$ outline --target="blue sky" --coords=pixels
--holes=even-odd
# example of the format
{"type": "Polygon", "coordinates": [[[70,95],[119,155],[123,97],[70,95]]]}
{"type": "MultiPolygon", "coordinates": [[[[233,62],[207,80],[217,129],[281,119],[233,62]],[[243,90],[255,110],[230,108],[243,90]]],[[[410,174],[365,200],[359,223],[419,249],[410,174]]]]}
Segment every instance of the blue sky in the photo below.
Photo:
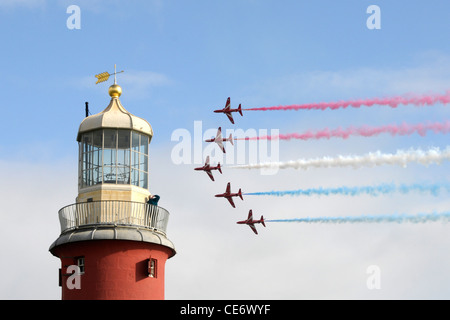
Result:
{"type": "MultiPolygon", "coordinates": [[[[192,237],[183,227],[182,223],[192,223],[205,235],[215,228],[221,214],[232,222],[244,215],[250,204],[265,209],[261,202],[277,206],[275,199],[249,200],[239,213],[230,214],[228,207],[217,209],[217,199],[209,199],[208,187],[221,192],[229,178],[249,188],[280,189],[349,184],[367,184],[394,180],[398,182],[442,181],[450,178],[447,164],[425,168],[413,165],[408,169],[379,168],[358,171],[350,170],[296,172],[283,172],[271,177],[262,177],[255,173],[230,173],[214,185],[192,172],[192,165],[175,166],[171,161],[172,133],[181,128],[193,133],[194,121],[202,121],[203,129],[232,128],[225,116],[212,113],[215,108],[222,107],[229,95],[233,106],[256,107],[417,93],[443,93],[450,88],[449,2],[444,0],[424,1],[385,1],[381,0],[309,1],[236,0],[228,1],[105,1],[0,0],[1,76],[0,161],[12,181],[4,180],[2,188],[7,195],[23,194],[22,185],[12,173],[18,171],[30,197],[38,187],[40,208],[54,228],[42,242],[44,249],[38,257],[48,269],[57,268],[58,262],[46,251],[52,240],[58,236],[57,209],[71,203],[76,196],[77,152],[76,133],[84,115],[84,103],[88,100],[92,114],[102,111],[109,104],[108,87],[112,82],[95,85],[95,74],[106,71],[112,72],[115,63],[125,73],[117,75],[123,90],[120,100],[128,111],[149,121],[156,133],[151,145],[154,173],[150,185],[167,192],[167,207],[172,213],[173,241],[181,245],[178,255],[166,265],[174,280],[167,279],[168,298],[189,298],[180,287],[191,285],[180,269],[190,262],[189,252],[202,249],[205,241],[201,236],[192,237]],[[179,180],[192,182],[194,202],[207,198],[201,207],[188,209],[181,204],[187,201],[186,190],[174,186],[179,180]],[[368,30],[366,8],[374,3],[381,8],[381,30],[368,30]],[[81,30],[69,30],[65,23],[70,16],[65,9],[73,3],[81,8],[81,30]],[[41,194],[54,194],[55,202],[49,209],[41,194]],[[205,222],[214,208],[219,216],[205,222]]],[[[314,242],[318,256],[312,254],[318,265],[314,265],[281,254],[289,250],[274,254],[281,263],[295,262],[292,268],[324,271],[316,276],[324,281],[321,286],[300,278],[296,285],[317,286],[309,293],[292,290],[280,283],[269,283],[272,289],[243,290],[241,298],[403,298],[448,298],[449,278],[432,288],[426,285],[434,280],[427,278],[420,280],[421,293],[408,293],[403,282],[391,276],[392,287],[375,293],[364,287],[364,266],[379,258],[386,271],[396,265],[395,254],[382,256],[350,252],[351,242],[340,243],[341,247],[331,249],[331,241],[316,238],[325,231],[314,225],[304,242],[314,242]],[[351,261],[361,265],[363,289],[351,289],[352,277],[341,277],[346,265],[337,256],[337,270],[323,257],[332,256],[328,250],[342,253],[351,261]],[[345,279],[333,286],[330,279],[339,278],[345,279]]],[[[278,129],[284,133],[352,125],[396,123],[446,119],[449,115],[448,106],[438,105],[424,108],[405,106],[394,109],[378,107],[329,111],[246,112],[243,117],[237,116],[235,128],[278,129]]],[[[280,143],[280,160],[350,153],[358,154],[378,150],[389,152],[412,147],[445,147],[449,141],[445,135],[430,134],[426,136],[359,138],[343,140],[280,143]]],[[[397,231],[391,226],[377,230],[373,252],[379,253],[383,246],[396,247],[409,253],[408,241],[415,238],[423,247],[423,260],[415,261],[424,271],[434,267],[440,252],[435,243],[449,244],[450,240],[443,226],[423,226],[426,230],[404,230],[403,236],[391,236],[397,231]],[[413,237],[416,233],[430,235],[432,244],[413,237]],[[429,245],[436,249],[436,256],[430,257],[429,245]]],[[[448,194],[439,197],[372,199],[357,199],[350,207],[354,214],[444,210],[449,209],[448,194]]],[[[266,241],[276,246],[284,234],[289,233],[289,241],[295,244],[297,226],[274,226],[257,242],[245,230],[235,236],[236,246],[247,240],[257,253],[266,241]]],[[[319,198],[300,202],[315,215],[328,214],[331,208],[337,208],[335,215],[348,213],[349,205],[345,198],[319,198]]],[[[236,259],[243,259],[233,267],[257,269],[261,258],[232,250],[219,237],[209,241],[236,259]]],[[[215,289],[209,288],[193,294],[193,298],[234,298],[231,288],[215,289]]],[[[204,275],[204,287],[214,279],[220,282],[215,287],[230,283],[220,266],[213,266],[216,272],[196,271],[204,275]]],[[[287,215],[298,216],[299,199],[290,199],[283,207],[287,215]]],[[[41,298],[18,288],[14,294],[3,292],[1,298],[41,298]]],[[[211,232],[211,237],[228,236],[236,227],[227,223],[218,233],[211,232]]],[[[361,237],[354,241],[368,240],[361,231],[376,232],[364,226],[353,233],[361,237]]],[[[50,288],[44,298],[58,299],[58,288],[50,288]]],[[[337,226],[331,233],[341,234],[345,230],[352,233],[351,228],[337,226]]],[[[2,216],[12,212],[8,204],[2,204],[2,216]]],[[[49,280],[57,272],[47,271],[49,280]]],[[[414,263],[407,259],[404,266],[414,263]]],[[[21,222],[11,218],[12,224],[21,222]]]]}

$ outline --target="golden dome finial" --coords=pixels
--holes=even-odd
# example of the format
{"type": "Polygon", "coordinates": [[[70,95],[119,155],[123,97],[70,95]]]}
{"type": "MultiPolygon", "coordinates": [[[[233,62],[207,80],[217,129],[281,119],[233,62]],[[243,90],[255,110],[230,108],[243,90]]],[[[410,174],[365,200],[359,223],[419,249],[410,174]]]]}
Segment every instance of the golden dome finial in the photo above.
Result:
{"type": "Polygon", "coordinates": [[[111,97],[120,97],[120,96],[122,93],[122,89],[119,85],[115,84],[114,84],[110,86],[108,92],[111,97]]]}

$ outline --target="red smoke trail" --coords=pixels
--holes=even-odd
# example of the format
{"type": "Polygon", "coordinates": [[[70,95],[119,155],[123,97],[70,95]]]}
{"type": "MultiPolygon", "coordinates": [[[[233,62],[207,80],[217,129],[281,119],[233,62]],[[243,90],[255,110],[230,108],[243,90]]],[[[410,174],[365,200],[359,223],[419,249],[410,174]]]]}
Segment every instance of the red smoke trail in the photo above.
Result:
{"type": "Polygon", "coordinates": [[[444,121],[446,122],[422,123],[412,125],[404,123],[400,125],[388,125],[377,127],[366,126],[358,127],[351,127],[344,129],[339,128],[331,130],[327,128],[314,132],[308,131],[301,133],[282,134],[270,136],[235,138],[235,140],[269,140],[276,139],[285,140],[298,139],[302,140],[340,138],[346,139],[350,136],[358,136],[369,137],[384,133],[389,133],[393,136],[398,135],[410,135],[416,133],[422,136],[426,135],[427,131],[431,131],[435,133],[443,133],[445,134],[450,133],[450,121],[444,121]]]}
{"type": "Polygon", "coordinates": [[[242,109],[249,111],[258,111],[281,110],[324,110],[328,108],[332,110],[349,107],[358,108],[362,106],[385,105],[394,108],[400,105],[405,105],[412,104],[416,106],[424,106],[439,103],[445,104],[450,103],[450,91],[448,91],[443,95],[436,94],[424,95],[415,95],[413,94],[401,96],[382,98],[362,99],[334,102],[327,102],[295,105],[279,106],[265,107],[242,109]]]}

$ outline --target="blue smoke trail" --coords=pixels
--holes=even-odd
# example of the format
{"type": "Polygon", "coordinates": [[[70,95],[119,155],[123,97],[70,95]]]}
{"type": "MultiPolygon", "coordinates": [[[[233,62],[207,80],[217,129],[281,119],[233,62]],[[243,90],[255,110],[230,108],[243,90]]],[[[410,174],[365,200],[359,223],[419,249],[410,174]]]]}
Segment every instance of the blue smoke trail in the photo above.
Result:
{"type": "Polygon", "coordinates": [[[264,220],[267,222],[310,223],[324,223],[328,224],[330,223],[334,224],[349,223],[376,223],[389,222],[402,223],[406,222],[413,223],[419,223],[443,221],[450,221],[450,212],[435,213],[424,213],[413,215],[400,214],[382,215],[370,215],[339,217],[312,217],[288,219],[284,219],[264,220]]]}
{"type": "Polygon", "coordinates": [[[443,188],[450,193],[450,183],[422,184],[417,184],[405,185],[407,184],[398,185],[392,184],[383,184],[372,186],[348,187],[326,188],[316,188],[281,191],[273,191],[263,192],[245,193],[245,195],[256,195],[261,196],[265,195],[272,196],[278,196],[278,197],[290,195],[291,196],[304,196],[323,195],[327,196],[332,195],[345,195],[354,196],[364,194],[375,196],[396,192],[405,194],[412,191],[425,192],[429,192],[436,197],[443,188]]]}

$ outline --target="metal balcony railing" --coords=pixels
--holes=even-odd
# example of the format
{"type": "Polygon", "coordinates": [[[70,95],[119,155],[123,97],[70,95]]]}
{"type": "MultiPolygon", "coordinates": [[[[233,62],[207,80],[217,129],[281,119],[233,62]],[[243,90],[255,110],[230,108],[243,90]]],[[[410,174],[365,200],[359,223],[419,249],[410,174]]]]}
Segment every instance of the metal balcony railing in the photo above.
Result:
{"type": "Polygon", "coordinates": [[[150,229],[156,231],[166,234],[167,224],[168,224],[169,212],[165,209],[161,207],[145,203],[128,201],[112,200],[106,200],[102,201],[96,201],[71,204],[60,209],[58,213],[61,227],[61,233],[81,227],[95,225],[109,225],[132,226],[150,229]]]}

